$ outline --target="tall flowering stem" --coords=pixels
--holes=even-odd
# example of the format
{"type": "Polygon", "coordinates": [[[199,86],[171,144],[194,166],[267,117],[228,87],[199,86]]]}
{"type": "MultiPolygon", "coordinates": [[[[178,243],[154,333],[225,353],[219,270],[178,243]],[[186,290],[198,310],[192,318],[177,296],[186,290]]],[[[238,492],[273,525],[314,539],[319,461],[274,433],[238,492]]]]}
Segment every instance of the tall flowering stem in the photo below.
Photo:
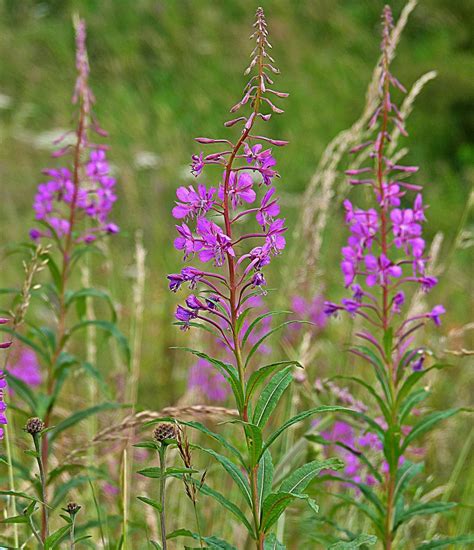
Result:
{"type": "MultiPolygon", "coordinates": [[[[46,390],[48,402],[44,415],[45,430],[50,427],[58,392],[64,382],[63,378],[58,375],[59,365],[63,360],[67,343],[71,334],[78,326],[69,327],[67,322],[68,310],[75,296],[69,289],[68,285],[74,266],[87,247],[104,235],[118,233],[118,227],[107,219],[116,199],[115,190],[115,180],[111,175],[106,156],[107,146],[90,141],[92,134],[101,137],[108,135],[100,127],[94,117],[92,110],[95,99],[89,86],[89,66],[86,48],[86,29],[84,20],[75,19],[76,39],[76,58],[77,78],[72,102],[78,107],[74,144],[62,146],[54,153],[54,158],[72,154],[72,166],[44,170],[49,180],[39,185],[34,203],[36,219],[42,229],[35,228],[30,231],[30,237],[35,241],[46,239],[54,243],[59,254],[59,263],[54,260],[51,252],[47,257],[57,292],[57,297],[55,346],[47,365],[46,390]]],[[[41,438],[41,459],[44,476],[48,477],[49,433],[41,438]]],[[[41,537],[44,541],[48,535],[47,509],[46,494],[43,509],[41,537]]],[[[90,293],[90,289],[81,289],[85,297],[90,293]]],[[[57,141],[61,144],[66,135],[57,141]]]]}
{"type": "MultiPolygon", "coordinates": [[[[421,186],[409,182],[407,178],[418,171],[418,167],[399,164],[388,152],[394,129],[407,136],[403,120],[392,97],[398,93],[406,93],[405,89],[391,72],[393,18],[391,10],[387,5],[382,13],[382,34],[379,89],[379,103],[369,123],[373,138],[354,148],[353,153],[369,148],[370,165],[346,172],[352,186],[366,186],[370,191],[371,207],[367,209],[356,208],[349,200],[344,200],[345,220],[350,232],[347,245],[343,247],[341,269],[344,277],[345,287],[352,289],[352,296],[343,299],[340,304],[326,302],[325,310],[328,315],[336,315],[341,311],[361,317],[366,327],[357,334],[363,345],[354,347],[351,351],[372,365],[380,386],[380,392],[371,391],[379,406],[382,417],[373,421],[367,415],[363,416],[375,438],[381,441],[386,462],[382,473],[374,471],[383,488],[383,499],[371,501],[380,503],[374,522],[386,550],[391,550],[400,525],[414,513],[413,509],[404,509],[402,475],[410,476],[413,465],[404,455],[410,451],[410,443],[429,429],[425,418],[414,424],[417,412],[414,408],[428,393],[423,390],[411,391],[417,381],[431,369],[424,369],[424,363],[429,354],[415,342],[416,332],[430,320],[440,326],[440,317],[445,311],[443,305],[437,305],[429,312],[406,316],[406,290],[421,284],[423,291],[430,291],[438,281],[427,273],[427,259],[421,225],[426,220],[421,186]],[[413,203],[406,205],[412,192],[416,194],[413,203]]],[[[449,412],[437,413],[427,416],[434,422],[455,413],[454,409],[449,412]]],[[[350,378],[369,389],[367,383],[356,377],[350,378]]],[[[362,484],[364,495],[372,491],[368,484],[362,484]]],[[[415,513],[428,513],[420,506],[415,513]]]]}
{"type": "MultiPolygon", "coordinates": [[[[284,112],[273,103],[274,98],[285,98],[288,94],[273,89],[273,75],[279,73],[269,52],[268,32],[263,10],[258,8],[252,36],[256,43],[246,74],[252,74],[241,99],[230,111],[235,113],[248,106],[250,111],[226,122],[225,127],[242,124],[241,133],[235,142],[226,139],[196,138],[197,143],[218,147],[218,152],[194,154],[191,169],[195,177],[212,164],[223,172],[217,187],[196,186],[178,187],[173,216],[182,222],[177,228],[176,248],[183,251],[185,260],[197,258],[201,263],[200,267],[186,266],[179,273],[168,275],[170,289],[175,292],[187,283],[194,291],[176,311],[176,319],[183,330],[198,326],[214,333],[231,358],[230,362],[213,358],[200,351],[188,350],[217,369],[231,388],[239,414],[239,419],[231,422],[243,428],[246,450],[243,454],[221,435],[213,434],[213,438],[221,443],[235,462],[209,449],[202,449],[220,462],[236,483],[251,514],[250,521],[238,506],[203,483],[199,488],[233,513],[255,541],[258,550],[262,550],[267,539],[270,544],[278,544],[275,535],[269,531],[287,507],[296,499],[303,499],[316,511],[315,503],[303,491],[312,479],[324,468],[340,468],[340,460],[322,465],[317,460],[291,472],[278,489],[273,487],[273,465],[270,447],[289,427],[317,413],[337,410],[341,407],[317,407],[288,419],[264,440],[267,425],[282,396],[293,380],[293,366],[302,366],[296,361],[281,361],[261,366],[254,360],[263,357],[264,342],[270,335],[295,321],[287,321],[274,328],[264,328],[273,316],[285,313],[266,311],[255,316],[252,310],[256,295],[265,295],[265,269],[285,247],[285,220],[279,217],[280,207],[273,182],[278,176],[272,148],[287,145],[286,141],[266,137],[255,130],[257,123],[268,121],[272,115],[284,112]],[[246,233],[243,229],[251,224],[255,227],[246,233]],[[214,269],[201,265],[213,262],[214,269]]],[[[210,435],[210,430],[194,422],[192,427],[210,435]]]]}

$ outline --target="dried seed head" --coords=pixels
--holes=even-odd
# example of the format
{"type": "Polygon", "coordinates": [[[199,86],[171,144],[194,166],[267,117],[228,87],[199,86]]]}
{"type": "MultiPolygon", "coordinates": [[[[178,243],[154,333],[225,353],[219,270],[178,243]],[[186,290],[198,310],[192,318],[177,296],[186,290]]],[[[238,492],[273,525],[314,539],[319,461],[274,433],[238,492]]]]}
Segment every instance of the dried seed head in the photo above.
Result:
{"type": "Polygon", "coordinates": [[[35,435],[40,433],[45,429],[45,425],[43,421],[39,418],[37,417],[33,417],[28,420],[25,426],[25,431],[31,435],[35,435]]]}
{"type": "Polygon", "coordinates": [[[164,440],[171,439],[176,439],[176,430],[174,424],[164,423],[160,423],[154,431],[153,434],[154,439],[161,444],[164,440]]]}
{"type": "Polygon", "coordinates": [[[72,516],[75,516],[81,508],[81,506],[74,502],[71,502],[67,504],[65,511],[72,516]]]}

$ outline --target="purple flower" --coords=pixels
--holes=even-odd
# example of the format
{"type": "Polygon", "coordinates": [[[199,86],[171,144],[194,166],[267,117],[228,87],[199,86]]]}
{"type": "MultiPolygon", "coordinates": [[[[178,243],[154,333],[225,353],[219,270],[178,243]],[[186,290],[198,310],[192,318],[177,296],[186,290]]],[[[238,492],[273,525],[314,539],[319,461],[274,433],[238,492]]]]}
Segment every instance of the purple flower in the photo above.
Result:
{"type": "Polygon", "coordinates": [[[324,304],[324,311],[325,315],[329,316],[333,316],[337,315],[337,312],[342,309],[339,305],[329,301],[325,301],[324,304]]]}
{"type": "Polygon", "coordinates": [[[277,173],[272,167],[276,165],[276,160],[270,155],[259,162],[259,171],[261,174],[263,179],[263,183],[268,186],[271,185],[273,177],[276,177],[277,173]]]}
{"type": "Polygon", "coordinates": [[[392,303],[392,308],[395,313],[399,313],[401,312],[401,308],[405,302],[405,295],[403,291],[399,291],[394,297],[392,303]]]}
{"type": "MultiPolygon", "coordinates": [[[[256,194],[253,188],[253,183],[252,176],[247,173],[236,174],[236,172],[231,172],[229,176],[228,189],[228,193],[233,209],[235,209],[244,202],[249,203],[253,203],[256,198],[256,194]]],[[[218,195],[221,200],[224,200],[224,186],[221,184],[219,188],[218,195]]]]}
{"type": "Polygon", "coordinates": [[[432,310],[432,311],[426,314],[426,317],[432,319],[435,324],[435,325],[440,326],[441,324],[440,315],[445,314],[446,312],[445,308],[441,305],[436,305],[432,310]]]}
{"type": "MultiPolygon", "coordinates": [[[[397,208],[391,211],[390,216],[393,226],[393,233],[395,237],[394,242],[396,247],[399,248],[409,243],[413,243],[413,239],[420,237],[421,233],[421,226],[416,222],[413,210],[409,209],[402,210],[397,208]]],[[[420,245],[414,244],[411,248],[418,249],[420,245]]],[[[420,255],[415,253],[413,254],[417,257],[420,255]]]]}
{"type": "Polygon", "coordinates": [[[288,229],[284,227],[285,219],[275,219],[270,225],[266,233],[266,242],[269,246],[271,250],[274,254],[279,254],[285,247],[286,241],[282,234],[288,229]]]}
{"type": "Polygon", "coordinates": [[[190,322],[197,317],[197,312],[193,310],[189,310],[178,305],[176,311],[175,316],[178,321],[182,323],[181,330],[186,330],[190,328],[190,322]]]}
{"type": "Polygon", "coordinates": [[[213,196],[215,192],[214,188],[207,190],[205,186],[200,184],[197,190],[197,192],[191,184],[188,188],[184,187],[179,187],[176,193],[179,201],[172,211],[173,216],[178,219],[203,215],[211,209],[214,203],[213,196]]]}
{"type": "Polygon", "coordinates": [[[344,283],[346,288],[350,286],[353,282],[355,278],[357,271],[357,267],[359,260],[359,254],[350,247],[343,247],[342,250],[343,260],[341,263],[341,270],[343,274],[344,278],[344,283]]]}
{"type": "Polygon", "coordinates": [[[190,294],[186,300],[186,305],[192,310],[196,310],[205,309],[205,308],[204,304],[195,296],[196,295],[190,294]]]}
{"type": "Polygon", "coordinates": [[[393,183],[388,184],[384,183],[382,187],[383,190],[381,195],[377,190],[377,199],[382,206],[386,204],[392,206],[399,206],[401,202],[400,197],[404,196],[404,192],[400,191],[400,185],[393,183]]]}
{"type": "Polygon", "coordinates": [[[205,218],[199,218],[197,222],[197,232],[202,238],[202,242],[200,247],[199,258],[202,262],[207,262],[213,259],[216,266],[220,266],[224,263],[226,255],[235,256],[235,253],[231,245],[231,240],[222,230],[219,226],[205,218]]]}
{"type": "Polygon", "coordinates": [[[244,150],[246,157],[246,159],[249,164],[253,162],[262,163],[267,159],[271,157],[271,149],[263,150],[263,146],[261,144],[257,144],[251,148],[246,142],[244,145],[244,150]]]}
{"type": "Polygon", "coordinates": [[[359,302],[361,302],[363,297],[364,297],[364,293],[362,288],[360,285],[356,284],[353,284],[351,288],[353,292],[353,299],[359,302]]]}
{"type": "Polygon", "coordinates": [[[251,261],[251,265],[257,270],[259,270],[263,267],[269,264],[271,260],[271,245],[267,242],[262,246],[256,247],[252,249],[248,255],[251,261]]]}
{"type": "Polygon", "coordinates": [[[184,258],[185,260],[196,252],[202,249],[203,245],[200,241],[195,239],[190,229],[186,223],[184,223],[180,226],[176,226],[177,230],[181,237],[176,238],[174,242],[175,248],[179,250],[184,250],[184,258]]]}
{"type": "Polygon", "coordinates": [[[257,221],[263,229],[272,222],[275,217],[280,213],[280,207],[276,199],[272,200],[272,198],[275,192],[275,188],[271,187],[265,194],[261,201],[261,205],[256,215],[257,221]]]}
{"type": "Polygon", "coordinates": [[[425,356],[423,354],[419,356],[420,357],[413,362],[412,363],[412,370],[416,372],[416,371],[420,371],[423,369],[423,365],[425,360],[425,356]]]}
{"type": "Polygon", "coordinates": [[[420,280],[422,287],[423,291],[427,292],[431,290],[436,285],[438,281],[436,277],[428,276],[426,277],[422,277],[420,280]]]}
{"type": "Polygon", "coordinates": [[[190,288],[195,288],[199,281],[203,276],[203,272],[191,266],[186,266],[188,267],[183,268],[181,272],[181,276],[182,276],[184,281],[189,282],[190,288]]]}
{"type": "Polygon", "coordinates": [[[212,294],[207,298],[206,299],[206,304],[208,309],[211,310],[215,309],[220,301],[220,297],[217,295],[212,294]]]}
{"type": "Polygon", "coordinates": [[[201,174],[202,171],[204,167],[203,155],[202,151],[199,155],[192,155],[191,173],[196,177],[201,174]]]}
{"type": "Polygon", "coordinates": [[[401,267],[395,265],[382,253],[379,258],[372,255],[365,255],[365,264],[367,272],[366,283],[370,288],[378,283],[382,284],[388,284],[389,280],[389,277],[396,278],[400,277],[402,275],[402,271],[401,267]]]}
{"type": "MultiPolygon", "coordinates": [[[[71,208],[81,212],[96,224],[86,232],[78,236],[76,241],[85,242],[91,242],[97,239],[97,234],[116,234],[120,228],[115,224],[107,221],[113,206],[117,199],[114,188],[116,180],[110,176],[110,170],[106,155],[105,149],[101,148],[91,149],[89,159],[85,164],[85,169],[87,180],[84,184],[80,182],[77,189],[73,176],[68,168],[48,169],[43,172],[51,178],[45,183],[39,184],[33,205],[37,220],[41,220],[47,222],[61,239],[70,232],[69,218],[71,208]]],[[[51,236],[47,231],[43,232],[37,229],[32,229],[29,236],[34,240],[51,236]]]]}
{"type": "Polygon", "coordinates": [[[169,281],[169,289],[173,292],[175,292],[180,289],[181,286],[184,281],[183,275],[179,274],[171,274],[166,277],[169,281]]]}
{"type": "Polygon", "coordinates": [[[342,299],[341,303],[344,307],[345,310],[353,316],[354,316],[356,312],[360,309],[361,305],[361,303],[357,301],[350,299],[342,299]]]}

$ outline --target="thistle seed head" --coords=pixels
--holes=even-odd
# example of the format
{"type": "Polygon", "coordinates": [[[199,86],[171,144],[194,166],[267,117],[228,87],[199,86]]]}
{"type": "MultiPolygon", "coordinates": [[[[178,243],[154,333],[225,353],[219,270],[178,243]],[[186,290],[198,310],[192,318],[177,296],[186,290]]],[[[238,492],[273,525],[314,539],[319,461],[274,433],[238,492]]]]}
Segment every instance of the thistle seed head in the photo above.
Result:
{"type": "Polygon", "coordinates": [[[157,442],[161,443],[165,440],[170,439],[176,439],[176,429],[173,424],[165,423],[161,423],[155,429],[153,433],[153,437],[157,442]]]}
{"type": "Polygon", "coordinates": [[[28,420],[25,426],[25,431],[31,435],[35,435],[40,433],[45,429],[45,425],[43,421],[39,418],[37,417],[33,417],[28,420]]]}
{"type": "Polygon", "coordinates": [[[81,508],[81,506],[74,502],[69,502],[66,507],[65,510],[66,512],[72,516],[74,516],[78,513],[81,508]]]}

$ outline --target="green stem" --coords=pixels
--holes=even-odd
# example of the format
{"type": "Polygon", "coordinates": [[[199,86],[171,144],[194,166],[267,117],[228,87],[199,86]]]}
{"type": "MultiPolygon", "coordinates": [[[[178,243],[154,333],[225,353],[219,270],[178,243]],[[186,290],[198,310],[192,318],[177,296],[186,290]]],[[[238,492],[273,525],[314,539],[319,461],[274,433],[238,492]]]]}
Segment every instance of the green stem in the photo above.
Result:
{"type": "Polygon", "coordinates": [[[197,509],[197,506],[195,501],[193,501],[193,505],[196,522],[196,528],[198,533],[200,545],[200,548],[204,548],[203,544],[202,535],[199,517],[197,509]]]}
{"type": "Polygon", "coordinates": [[[161,444],[159,452],[160,481],[159,493],[160,503],[161,503],[160,518],[161,537],[162,543],[162,550],[167,550],[165,516],[165,485],[166,477],[165,479],[166,461],[165,463],[166,455],[166,445],[161,444]]]}
{"type": "Polygon", "coordinates": [[[41,490],[42,508],[42,515],[43,519],[42,524],[41,540],[44,542],[49,534],[49,516],[47,500],[46,479],[44,466],[42,457],[39,434],[34,434],[33,437],[34,444],[37,455],[37,462],[39,471],[40,479],[41,490]]]}
{"type": "Polygon", "coordinates": [[[34,524],[33,520],[31,515],[28,516],[28,521],[32,532],[35,537],[37,540],[40,546],[40,548],[44,548],[44,544],[42,539],[34,524]]]}
{"type": "Polygon", "coordinates": [[[71,519],[70,539],[70,550],[74,550],[75,546],[75,515],[73,515],[71,519]]]}

